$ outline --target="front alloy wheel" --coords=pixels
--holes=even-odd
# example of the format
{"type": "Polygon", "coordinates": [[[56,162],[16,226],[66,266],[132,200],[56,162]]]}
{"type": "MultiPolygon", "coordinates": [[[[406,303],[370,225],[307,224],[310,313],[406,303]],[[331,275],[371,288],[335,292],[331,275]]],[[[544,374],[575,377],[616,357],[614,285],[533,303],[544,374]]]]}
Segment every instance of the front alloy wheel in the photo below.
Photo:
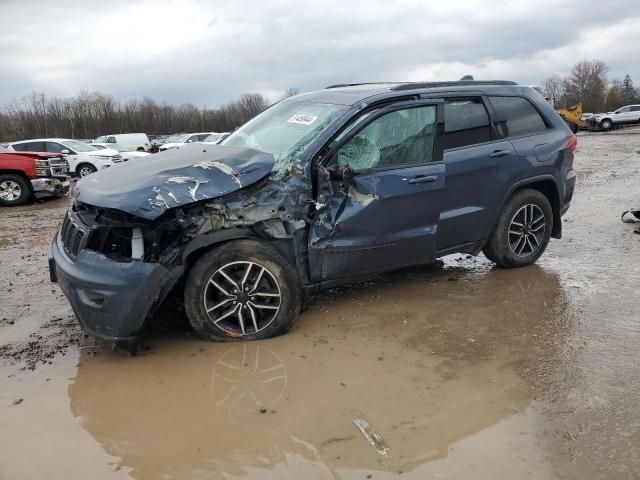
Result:
{"type": "Polygon", "coordinates": [[[200,337],[211,340],[224,341],[262,339],[279,335],[289,330],[300,312],[302,300],[302,291],[298,271],[293,262],[268,242],[250,239],[229,241],[218,246],[200,256],[188,272],[184,290],[184,305],[190,324],[200,337]]]}
{"type": "Polygon", "coordinates": [[[87,176],[97,171],[97,169],[91,165],[85,164],[78,169],[78,175],[82,178],[87,176]]]}
{"type": "Polygon", "coordinates": [[[24,204],[32,198],[32,192],[26,179],[19,175],[15,174],[0,174],[0,205],[12,206],[24,204]]]}
{"type": "Polygon", "coordinates": [[[274,275],[266,268],[256,263],[248,261],[237,261],[222,266],[210,277],[204,292],[204,307],[209,318],[214,325],[233,335],[244,335],[256,334],[270,325],[276,317],[280,308],[281,300],[280,286],[274,275]]]}
{"type": "Polygon", "coordinates": [[[18,183],[10,180],[0,182],[0,199],[4,200],[8,202],[13,202],[20,198],[22,194],[22,189],[18,183]]]}

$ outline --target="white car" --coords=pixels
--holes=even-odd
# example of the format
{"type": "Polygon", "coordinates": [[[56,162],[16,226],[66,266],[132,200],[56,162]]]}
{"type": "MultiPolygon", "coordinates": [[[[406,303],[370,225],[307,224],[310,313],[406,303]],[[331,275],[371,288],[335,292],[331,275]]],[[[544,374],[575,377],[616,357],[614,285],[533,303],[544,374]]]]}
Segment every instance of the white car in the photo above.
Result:
{"type": "Polygon", "coordinates": [[[112,144],[118,144],[125,148],[128,151],[148,151],[151,147],[151,143],[146,133],[129,133],[127,134],[111,134],[98,137],[94,142],[99,144],[103,143],[112,144]]]}
{"type": "Polygon", "coordinates": [[[222,140],[227,137],[230,133],[231,132],[223,132],[221,133],[213,133],[209,135],[202,140],[202,143],[209,144],[217,144],[222,140]]]}
{"type": "Polygon", "coordinates": [[[622,107],[613,112],[595,114],[590,120],[595,125],[604,130],[609,130],[615,127],[632,124],[640,124],[640,105],[636,104],[622,107]]]}
{"type": "Polygon", "coordinates": [[[122,158],[123,163],[128,161],[138,159],[142,157],[146,157],[151,155],[150,153],[142,151],[129,151],[126,147],[121,145],[117,143],[98,143],[94,142],[89,144],[99,150],[103,150],[108,149],[114,150],[118,152],[122,158]]]}
{"type": "Polygon", "coordinates": [[[86,143],[71,139],[53,138],[38,139],[15,142],[9,145],[8,149],[15,151],[31,151],[61,153],[66,155],[66,159],[69,165],[70,173],[83,177],[102,169],[107,168],[122,162],[122,158],[116,150],[106,149],[99,150],[86,143]]]}
{"type": "Polygon", "coordinates": [[[163,151],[181,146],[188,143],[192,143],[201,142],[210,135],[215,133],[213,132],[208,132],[204,133],[199,133],[181,134],[173,135],[167,138],[163,144],[159,146],[159,150],[163,151]]]}

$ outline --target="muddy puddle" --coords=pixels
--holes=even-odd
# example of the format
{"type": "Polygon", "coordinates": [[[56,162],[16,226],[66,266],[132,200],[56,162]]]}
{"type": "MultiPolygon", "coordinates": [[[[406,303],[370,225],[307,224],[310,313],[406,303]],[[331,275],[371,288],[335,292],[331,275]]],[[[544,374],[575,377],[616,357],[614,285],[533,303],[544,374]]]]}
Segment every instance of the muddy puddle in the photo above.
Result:
{"type": "MultiPolygon", "coordinates": [[[[174,336],[152,338],[147,349],[134,358],[106,347],[86,347],[79,356],[77,372],[70,380],[67,393],[71,418],[96,441],[111,460],[104,467],[128,472],[133,478],[187,478],[194,471],[206,478],[343,478],[394,478],[400,475],[418,479],[427,474],[472,470],[474,462],[484,462],[482,456],[458,457],[456,450],[482,446],[485,441],[515,460],[524,445],[530,453],[513,464],[509,471],[549,478],[548,468],[539,466],[544,454],[536,422],[535,390],[524,374],[538,361],[529,347],[533,338],[539,343],[556,342],[568,333],[558,331],[571,323],[572,312],[558,277],[539,267],[517,271],[494,270],[485,262],[452,259],[450,268],[419,269],[388,275],[362,286],[339,289],[315,301],[291,334],[264,342],[215,344],[174,336]],[[382,456],[353,423],[364,419],[388,447],[388,454],[382,456]]],[[[502,478],[503,461],[496,461],[490,478],[502,478]]],[[[551,345],[544,349],[545,362],[554,361],[549,355],[562,355],[551,345]]]]}
{"type": "Polygon", "coordinates": [[[640,281],[640,238],[618,220],[620,212],[640,200],[638,183],[640,136],[625,135],[625,149],[614,136],[581,136],[576,162],[579,184],[574,204],[565,219],[564,239],[554,240],[538,265],[516,270],[495,269],[484,257],[451,256],[440,265],[401,271],[330,291],[315,298],[288,336],[251,343],[207,343],[194,338],[179,311],[168,310],[171,329],[151,333],[141,353],[134,357],[88,338],[79,331],[66,300],[47,282],[46,247],[64,212],[66,200],[50,202],[42,212],[38,205],[0,211],[0,266],[8,279],[0,293],[0,479],[134,478],[139,479],[404,479],[635,479],[640,477],[640,421],[637,416],[640,394],[640,322],[636,302],[640,281]],[[607,150],[607,159],[591,154],[607,150]]]}

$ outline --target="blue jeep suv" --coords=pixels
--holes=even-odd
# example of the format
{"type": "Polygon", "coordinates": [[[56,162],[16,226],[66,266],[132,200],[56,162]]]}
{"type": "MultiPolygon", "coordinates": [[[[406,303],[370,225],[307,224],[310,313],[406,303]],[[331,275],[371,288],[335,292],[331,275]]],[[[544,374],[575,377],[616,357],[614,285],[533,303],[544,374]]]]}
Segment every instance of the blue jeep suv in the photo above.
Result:
{"type": "Polygon", "coordinates": [[[432,83],[390,83],[339,85],[282,100],[234,132],[218,145],[192,144],[157,154],[150,160],[103,171],[80,180],[71,194],[74,200],[49,250],[50,273],[69,299],[81,326],[96,336],[116,341],[134,339],[171,291],[181,294],[191,326],[203,337],[218,340],[267,338],[287,331],[299,313],[305,298],[317,291],[383,271],[433,262],[437,257],[456,252],[485,255],[501,267],[522,267],[537,261],[552,237],[561,238],[561,217],[570,205],[575,183],[573,161],[576,139],[562,119],[536,90],[506,81],[460,81],[432,83]]]}

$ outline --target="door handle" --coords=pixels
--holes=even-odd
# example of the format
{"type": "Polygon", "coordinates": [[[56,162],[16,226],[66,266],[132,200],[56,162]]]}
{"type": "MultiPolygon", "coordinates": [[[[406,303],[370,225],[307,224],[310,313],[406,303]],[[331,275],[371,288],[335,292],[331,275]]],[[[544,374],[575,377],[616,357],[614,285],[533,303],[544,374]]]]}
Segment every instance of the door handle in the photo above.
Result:
{"type": "Polygon", "coordinates": [[[412,178],[408,180],[408,183],[411,184],[428,183],[436,181],[438,177],[436,176],[429,176],[421,175],[412,178]]]}
{"type": "Polygon", "coordinates": [[[511,154],[513,152],[510,150],[497,150],[488,155],[491,158],[497,158],[506,156],[511,154]]]}

